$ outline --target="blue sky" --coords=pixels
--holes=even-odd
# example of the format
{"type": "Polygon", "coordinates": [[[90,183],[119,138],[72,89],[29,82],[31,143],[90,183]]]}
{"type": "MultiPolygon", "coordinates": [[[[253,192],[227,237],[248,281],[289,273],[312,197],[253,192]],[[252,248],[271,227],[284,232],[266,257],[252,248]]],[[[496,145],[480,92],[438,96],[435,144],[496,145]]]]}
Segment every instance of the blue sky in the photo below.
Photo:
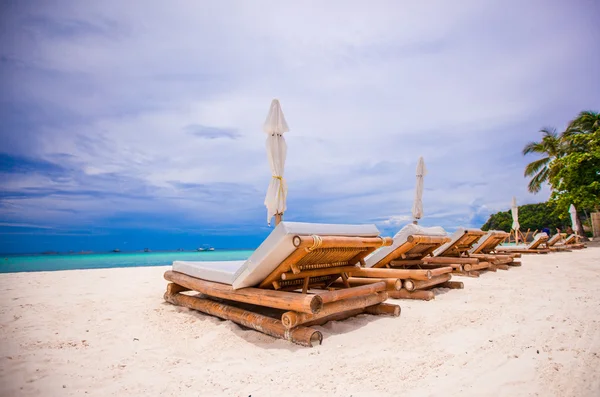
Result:
{"type": "Polygon", "coordinates": [[[450,230],[458,226],[481,226],[491,212],[508,209],[513,194],[521,204],[547,200],[548,188],[537,195],[528,194],[522,168],[531,158],[523,158],[519,150],[545,126],[561,128],[582,109],[600,109],[600,29],[597,24],[600,7],[597,1],[377,1],[284,2],[280,1],[107,1],[97,2],[63,1],[2,2],[0,68],[1,99],[0,160],[0,252],[11,252],[195,247],[202,244],[254,248],[269,231],[263,200],[270,176],[262,127],[272,98],[279,98],[288,122],[286,177],[289,187],[287,221],[375,223],[388,235],[409,221],[417,158],[423,154],[429,172],[425,180],[423,225],[441,225],[450,230]]]}

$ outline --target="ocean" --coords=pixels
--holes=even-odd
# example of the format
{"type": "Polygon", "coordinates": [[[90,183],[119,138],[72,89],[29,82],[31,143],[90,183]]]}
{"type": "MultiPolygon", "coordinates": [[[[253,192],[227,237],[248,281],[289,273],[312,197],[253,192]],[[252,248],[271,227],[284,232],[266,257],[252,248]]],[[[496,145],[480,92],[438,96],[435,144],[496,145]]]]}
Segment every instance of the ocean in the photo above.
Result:
{"type": "Polygon", "coordinates": [[[174,260],[207,261],[244,260],[252,254],[253,250],[214,250],[216,251],[168,252],[139,252],[76,254],[67,254],[9,255],[0,258],[0,273],[48,271],[84,269],[113,268],[150,266],[163,266],[170,265],[174,260]]]}

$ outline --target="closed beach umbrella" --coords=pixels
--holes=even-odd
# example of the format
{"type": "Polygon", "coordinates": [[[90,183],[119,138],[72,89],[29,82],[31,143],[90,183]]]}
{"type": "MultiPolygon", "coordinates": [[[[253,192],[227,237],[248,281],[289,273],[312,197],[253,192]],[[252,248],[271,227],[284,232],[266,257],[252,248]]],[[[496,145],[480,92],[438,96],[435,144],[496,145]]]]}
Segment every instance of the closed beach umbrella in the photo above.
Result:
{"type": "Polygon", "coordinates": [[[418,161],[416,172],[416,181],[415,196],[413,205],[412,210],[412,215],[415,222],[423,217],[423,205],[422,201],[424,181],[424,177],[427,172],[425,166],[423,157],[421,156],[418,161]]]}
{"type": "Polygon", "coordinates": [[[512,202],[511,210],[513,222],[512,224],[512,228],[515,232],[515,238],[518,243],[518,233],[520,226],[518,219],[518,207],[516,197],[513,197],[512,202]]]}
{"type": "Polygon", "coordinates": [[[572,228],[575,234],[577,234],[578,229],[578,225],[577,212],[575,207],[572,203],[569,208],[570,218],[571,218],[572,228]]]}
{"type": "Polygon", "coordinates": [[[267,154],[271,170],[272,177],[268,187],[264,203],[267,209],[267,219],[269,226],[273,216],[276,216],[276,225],[280,222],[282,216],[286,209],[287,185],[283,176],[287,150],[287,146],[282,133],[290,131],[278,100],[273,98],[270,109],[263,128],[268,135],[266,143],[267,154]]]}

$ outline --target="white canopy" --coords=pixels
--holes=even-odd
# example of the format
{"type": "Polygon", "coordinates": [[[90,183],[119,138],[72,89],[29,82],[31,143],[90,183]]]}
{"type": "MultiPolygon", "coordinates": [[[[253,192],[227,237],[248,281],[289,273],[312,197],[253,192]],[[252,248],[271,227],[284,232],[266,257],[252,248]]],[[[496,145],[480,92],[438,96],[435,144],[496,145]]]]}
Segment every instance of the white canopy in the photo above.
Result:
{"type": "Polygon", "coordinates": [[[272,176],[271,180],[268,187],[264,203],[267,209],[267,220],[269,224],[273,216],[277,214],[284,214],[286,207],[287,185],[283,176],[287,150],[287,146],[282,133],[290,131],[278,100],[273,98],[270,109],[263,128],[268,135],[266,143],[267,155],[269,160],[272,176]]]}
{"type": "Polygon", "coordinates": [[[422,219],[423,213],[423,205],[422,201],[424,181],[424,176],[426,175],[427,171],[425,166],[423,157],[421,156],[418,161],[416,172],[416,181],[415,196],[412,209],[412,215],[414,220],[422,219]]]}
{"type": "Polygon", "coordinates": [[[512,229],[516,231],[520,230],[520,225],[518,219],[518,207],[516,197],[513,197],[512,202],[511,210],[513,222],[512,225],[512,229]]]}
{"type": "Polygon", "coordinates": [[[578,228],[578,221],[576,208],[572,203],[569,208],[569,211],[572,225],[573,233],[577,234],[578,228]]]}

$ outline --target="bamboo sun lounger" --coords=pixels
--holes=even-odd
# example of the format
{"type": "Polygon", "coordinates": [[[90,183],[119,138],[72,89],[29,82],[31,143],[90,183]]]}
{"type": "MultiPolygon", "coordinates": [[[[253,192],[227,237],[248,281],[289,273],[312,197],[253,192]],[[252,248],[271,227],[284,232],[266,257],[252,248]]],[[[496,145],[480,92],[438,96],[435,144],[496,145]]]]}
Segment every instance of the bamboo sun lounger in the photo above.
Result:
{"type": "Polygon", "coordinates": [[[562,235],[560,233],[556,233],[556,234],[549,238],[545,244],[546,248],[553,252],[560,251],[565,252],[569,252],[572,250],[571,249],[563,244],[559,244],[562,239],[562,235]]]}
{"type": "Polygon", "coordinates": [[[509,237],[509,233],[502,231],[490,230],[477,242],[469,252],[470,257],[483,258],[490,262],[498,268],[506,268],[498,265],[517,266],[521,266],[521,261],[515,261],[515,259],[521,257],[521,253],[500,253],[496,252],[496,248],[509,237]]]}
{"type": "MultiPolygon", "coordinates": [[[[429,300],[434,299],[434,293],[429,289],[434,288],[440,288],[463,289],[463,283],[451,281],[453,268],[447,261],[440,261],[430,255],[434,250],[450,240],[445,231],[440,227],[431,227],[427,228],[412,224],[404,226],[394,237],[392,245],[381,248],[365,259],[365,272],[368,277],[375,277],[378,273],[382,278],[391,275],[400,279],[403,289],[388,291],[389,297],[400,299],[414,299],[429,300]]],[[[356,278],[349,278],[351,284],[356,278]]]]}
{"type": "Polygon", "coordinates": [[[496,248],[497,253],[508,253],[536,254],[547,254],[550,250],[546,248],[542,248],[544,244],[548,241],[548,235],[545,233],[538,233],[534,238],[532,242],[526,245],[504,246],[501,245],[496,248]]]}
{"type": "Polygon", "coordinates": [[[469,252],[473,246],[486,232],[479,229],[474,229],[458,228],[452,236],[450,241],[441,246],[433,252],[433,256],[441,260],[452,261],[454,270],[453,273],[458,275],[474,277],[478,277],[482,270],[496,271],[497,266],[490,263],[487,258],[479,255],[471,256],[469,252]]]}
{"type": "Polygon", "coordinates": [[[174,261],[172,268],[163,275],[170,283],[164,296],[166,302],[200,311],[282,339],[306,346],[311,346],[322,343],[322,334],[310,325],[319,325],[332,320],[341,320],[363,313],[396,316],[400,316],[400,306],[383,303],[388,297],[389,283],[375,279],[353,286],[348,281],[355,272],[361,270],[360,264],[366,256],[378,248],[392,244],[392,238],[380,238],[378,229],[373,225],[339,225],[281,222],[246,261],[196,262],[174,261]],[[194,296],[182,293],[190,290],[203,294],[194,296]]]}
{"type": "Polygon", "coordinates": [[[579,240],[579,236],[575,234],[571,234],[560,244],[569,248],[570,249],[580,249],[587,248],[585,244],[580,242],[579,240]]]}

